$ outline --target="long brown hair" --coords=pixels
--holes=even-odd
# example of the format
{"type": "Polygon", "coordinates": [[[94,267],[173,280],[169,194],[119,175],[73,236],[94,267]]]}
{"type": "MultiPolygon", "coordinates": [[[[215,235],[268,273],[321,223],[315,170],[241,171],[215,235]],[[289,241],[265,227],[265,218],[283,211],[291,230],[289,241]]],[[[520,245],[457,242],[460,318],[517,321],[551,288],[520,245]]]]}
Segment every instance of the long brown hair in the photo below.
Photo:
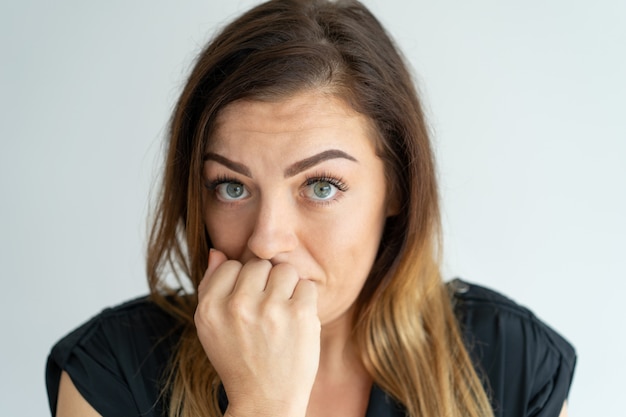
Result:
{"type": "Polygon", "coordinates": [[[203,151],[210,139],[215,118],[221,109],[238,99],[279,100],[304,89],[325,89],[340,97],[371,120],[376,128],[378,152],[385,164],[388,184],[400,205],[398,214],[388,219],[375,263],[357,302],[354,320],[354,336],[365,364],[376,384],[405,406],[409,416],[492,416],[489,403],[462,342],[447,291],[440,278],[438,265],[439,211],[435,168],[427,127],[413,82],[404,62],[389,36],[374,16],[358,1],[298,0],[275,0],[257,6],[224,28],[199,56],[175,108],[170,124],[169,143],[161,192],[149,241],[147,267],[152,299],[179,319],[184,329],[167,381],[171,416],[221,416],[218,403],[219,377],[206,357],[196,335],[193,316],[197,303],[195,291],[205,271],[211,242],[202,221],[201,176],[203,151]],[[174,276],[178,284],[167,284],[167,275],[174,276]]]}

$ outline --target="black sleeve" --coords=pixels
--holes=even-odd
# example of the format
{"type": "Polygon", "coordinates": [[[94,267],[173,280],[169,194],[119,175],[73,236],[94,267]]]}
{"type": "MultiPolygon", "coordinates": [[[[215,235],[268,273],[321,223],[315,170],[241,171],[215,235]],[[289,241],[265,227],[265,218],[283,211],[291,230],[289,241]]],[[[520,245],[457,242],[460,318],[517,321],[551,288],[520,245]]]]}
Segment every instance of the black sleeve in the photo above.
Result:
{"type": "Polygon", "coordinates": [[[157,311],[154,306],[135,301],[124,305],[120,308],[106,310],[60,340],[52,349],[47,361],[46,376],[49,403],[52,415],[55,417],[60,377],[62,370],[67,372],[77,389],[90,405],[104,417],[113,416],[162,416],[164,410],[161,399],[162,374],[169,360],[174,337],[167,334],[167,328],[171,328],[172,321],[165,315],[157,311]]]}
{"type": "Polygon", "coordinates": [[[562,337],[539,319],[531,312],[499,294],[479,286],[462,283],[466,286],[457,284],[457,288],[462,288],[455,295],[457,313],[467,346],[478,372],[482,377],[493,406],[495,415],[499,417],[558,417],[564,402],[567,398],[573,375],[577,356],[572,346],[562,337]]]}

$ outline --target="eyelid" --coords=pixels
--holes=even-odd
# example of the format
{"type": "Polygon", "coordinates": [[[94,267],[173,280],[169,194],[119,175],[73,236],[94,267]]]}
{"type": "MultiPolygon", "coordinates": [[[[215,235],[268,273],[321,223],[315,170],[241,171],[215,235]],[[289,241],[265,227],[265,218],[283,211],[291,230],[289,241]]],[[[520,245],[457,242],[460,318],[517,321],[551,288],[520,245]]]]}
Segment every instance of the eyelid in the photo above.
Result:
{"type": "Polygon", "coordinates": [[[314,174],[310,174],[306,176],[306,180],[303,186],[309,186],[314,184],[318,182],[327,182],[332,185],[336,187],[338,190],[343,192],[348,191],[349,187],[348,186],[341,177],[335,176],[329,173],[324,172],[322,173],[314,174]]]}
{"type": "MultiPolygon", "coordinates": [[[[234,176],[221,174],[212,180],[208,180],[204,182],[204,186],[212,193],[214,198],[224,204],[237,204],[247,199],[250,193],[250,191],[243,181],[234,176]],[[220,185],[229,183],[240,184],[246,189],[247,197],[232,200],[221,198],[217,195],[217,189],[220,185]]],[[[302,193],[314,185],[321,182],[325,182],[336,188],[336,193],[330,199],[321,199],[313,198],[307,195],[303,195],[308,201],[308,203],[317,206],[325,206],[333,203],[342,198],[344,193],[349,190],[348,184],[339,176],[334,175],[327,171],[310,173],[306,175],[304,183],[301,185],[302,193]]]]}
{"type": "Polygon", "coordinates": [[[208,189],[212,191],[214,191],[216,187],[222,184],[227,183],[235,183],[243,185],[243,182],[233,177],[224,175],[220,175],[215,178],[215,179],[208,181],[204,181],[204,186],[208,189]]]}
{"type": "Polygon", "coordinates": [[[212,180],[204,183],[204,185],[212,194],[212,198],[218,201],[223,204],[231,205],[235,205],[240,203],[246,200],[250,196],[250,192],[245,184],[241,181],[236,178],[229,176],[221,175],[212,180]],[[221,197],[217,194],[219,194],[218,188],[226,184],[236,184],[241,185],[244,189],[245,194],[244,197],[240,198],[233,199],[221,197]]]}
{"type": "Polygon", "coordinates": [[[322,182],[326,182],[335,188],[335,192],[331,198],[327,199],[320,199],[304,195],[308,204],[319,207],[324,207],[335,203],[344,196],[344,194],[349,188],[342,178],[326,172],[311,174],[306,176],[306,180],[302,186],[303,194],[307,191],[311,192],[311,188],[316,184],[322,182]]]}

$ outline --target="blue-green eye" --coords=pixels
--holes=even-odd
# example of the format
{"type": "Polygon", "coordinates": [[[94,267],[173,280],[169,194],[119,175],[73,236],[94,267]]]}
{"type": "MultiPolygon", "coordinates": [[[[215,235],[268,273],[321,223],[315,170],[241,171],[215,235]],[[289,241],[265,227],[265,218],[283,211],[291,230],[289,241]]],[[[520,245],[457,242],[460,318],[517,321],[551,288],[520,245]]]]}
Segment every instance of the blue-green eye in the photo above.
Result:
{"type": "Polygon", "coordinates": [[[314,177],[308,178],[305,184],[304,196],[312,200],[318,202],[327,202],[336,199],[338,193],[347,191],[348,187],[342,180],[328,175],[323,175],[314,177]]]}
{"type": "Polygon", "coordinates": [[[312,191],[316,199],[325,200],[333,197],[337,193],[337,188],[333,185],[328,182],[324,181],[313,183],[312,187],[312,191]]]}
{"type": "Polygon", "coordinates": [[[214,189],[219,199],[226,201],[230,201],[239,200],[243,199],[249,196],[249,192],[248,192],[243,184],[236,182],[224,182],[219,184],[215,185],[214,189]]]}

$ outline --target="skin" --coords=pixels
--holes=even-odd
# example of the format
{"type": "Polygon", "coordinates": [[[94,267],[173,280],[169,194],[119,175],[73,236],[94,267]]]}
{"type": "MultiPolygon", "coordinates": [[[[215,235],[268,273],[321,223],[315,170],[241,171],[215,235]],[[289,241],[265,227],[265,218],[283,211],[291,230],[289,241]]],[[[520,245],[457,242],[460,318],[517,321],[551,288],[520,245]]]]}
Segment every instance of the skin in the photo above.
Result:
{"type": "Polygon", "coordinates": [[[199,290],[199,306],[195,316],[198,334],[206,352],[221,377],[229,397],[229,415],[241,417],[251,415],[296,416],[328,414],[339,407],[345,415],[364,415],[371,383],[350,340],[352,308],[374,262],[386,217],[391,214],[383,163],[375,152],[372,130],[369,121],[337,98],[319,91],[307,91],[278,102],[240,101],[227,106],[218,117],[217,129],[208,149],[203,178],[207,186],[204,197],[205,225],[216,250],[210,254],[209,267],[199,290]]]}
{"type": "MultiPolygon", "coordinates": [[[[229,398],[228,417],[326,416],[331,415],[364,416],[372,382],[350,341],[352,308],[374,261],[385,220],[394,210],[395,205],[387,192],[383,164],[375,153],[372,130],[368,120],[355,112],[339,99],[319,91],[307,91],[278,102],[240,101],[227,106],[218,117],[218,127],[208,149],[203,175],[207,187],[203,196],[205,224],[215,249],[209,254],[209,265],[198,290],[199,303],[195,318],[199,338],[207,355],[220,375],[229,398]]],[[[78,392],[67,373],[62,372],[57,411],[59,417],[100,416],[78,392]]],[[[565,403],[560,417],[568,416],[565,403]]]]}

